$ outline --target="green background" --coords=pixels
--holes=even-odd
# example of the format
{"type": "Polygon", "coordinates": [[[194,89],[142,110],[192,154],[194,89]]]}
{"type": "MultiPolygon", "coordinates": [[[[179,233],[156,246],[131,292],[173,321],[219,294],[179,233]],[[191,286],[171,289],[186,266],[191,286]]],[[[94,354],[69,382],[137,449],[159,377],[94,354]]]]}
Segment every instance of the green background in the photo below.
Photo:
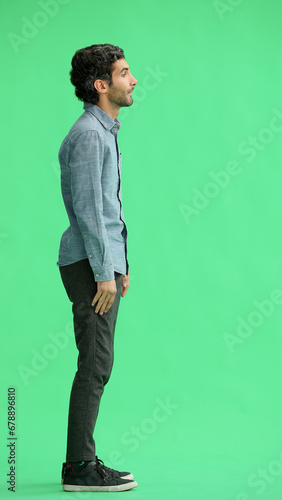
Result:
{"type": "MultiPolygon", "coordinates": [[[[1,416],[0,436],[1,498],[11,498],[6,486],[7,462],[7,387],[14,386],[17,392],[17,498],[65,498],[60,481],[61,464],[65,457],[67,417],[70,388],[76,368],[77,353],[73,337],[71,308],[56,266],[60,237],[69,224],[61,196],[57,155],[61,142],[83,109],[69,81],[70,60],[77,49],[95,43],[110,43],[122,47],[132,73],[138,80],[131,108],[120,110],[119,146],[123,156],[123,207],[128,230],[128,257],[131,276],[130,289],[121,300],[116,332],[115,361],[111,379],[103,396],[95,434],[98,455],[111,467],[133,471],[139,487],[123,494],[137,499],[272,500],[281,498],[282,484],[281,321],[282,317],[281,216],[282,95],[281,38],[282,5],[275,0],[222,1],[190,0],[129,2],[77,0],[53,1],[46,14],[47,1],[5,0],[1,2],[2,93],[1,245],[2,333],[0,406],[1,416]]],[[[92,498],[93,493],[72,494],[72,498],[92,498]]],[[[110,495],[95,493],[95,499],[110,495]]]]}

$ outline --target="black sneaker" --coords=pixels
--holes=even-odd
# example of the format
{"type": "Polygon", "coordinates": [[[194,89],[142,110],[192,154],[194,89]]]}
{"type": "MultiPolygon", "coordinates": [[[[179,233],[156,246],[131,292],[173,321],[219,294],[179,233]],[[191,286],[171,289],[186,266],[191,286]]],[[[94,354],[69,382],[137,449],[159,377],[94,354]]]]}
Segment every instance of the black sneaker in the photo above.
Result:
{"type": "Polygon", "coordinates": [[[124,479],[115,476],[110,472],[106,471],[104,467],[98,462],[91,461],[86,467],[84,467],[80,472],[74,473],[66,469],[63,480],[63,489],[66,491],[78,492],[82,491],[103,492],[101,491],[114,492],[129,490],[137,486],[137,482],[128,479],[124,479]]]}
{"type": "MultiPolygon", "coordinates": [[[[104,470],[111,473],[114,477],[119,477],[123,479],[133,479],[134,477],[132,473],[128,472],[120,472],[116,470],[110,468],[104,465],[104,462],[101,460],[96,456],[95,457],[95,461],[97,461],[104,470]]],[[[66,462],[63,462],[62,467],[62,477],[61,481],[63,484],[63,480],[66,469],[66,462]]]]}

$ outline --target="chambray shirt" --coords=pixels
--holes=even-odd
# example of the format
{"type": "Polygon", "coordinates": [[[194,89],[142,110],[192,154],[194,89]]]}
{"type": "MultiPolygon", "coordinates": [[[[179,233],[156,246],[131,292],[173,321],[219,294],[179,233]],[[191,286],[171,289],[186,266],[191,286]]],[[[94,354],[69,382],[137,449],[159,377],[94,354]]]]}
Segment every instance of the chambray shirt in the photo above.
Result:
{"type": "Polygon", "coordinates": [[[119,150],[117,136],[121,123],[116,117],[115,121],[97,105],[84,102],[84,112],[74,124],[62,143],[59,152],[59,160],[61,172],[61,190],[70,225],[62,235],[60,242],[57,266],[63,266],[88,258],[93,271],[95,281],[107,281],[115,278],[114,271],[127,275],[129,267],[127,257],[127,231],[122,206],[121,172],[122,162],[122,155],[119,150]]]}

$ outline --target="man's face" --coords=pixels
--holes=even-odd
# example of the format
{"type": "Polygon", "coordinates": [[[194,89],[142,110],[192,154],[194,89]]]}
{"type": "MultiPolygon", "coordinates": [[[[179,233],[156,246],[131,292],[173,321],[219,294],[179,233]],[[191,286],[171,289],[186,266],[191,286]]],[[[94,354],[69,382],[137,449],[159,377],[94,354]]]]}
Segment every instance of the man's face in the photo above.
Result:
{"type": "Polygon", "coordinates": [[[107,94],[109,101],[121,107],[130,106],[133,104],[132,93],[137,82],[130,72],[129,66],[125,60],[126,59],[119,59],[112,64],[114,68],[112,74],[112,85],[108,87],[108,91],[107,94]]]}

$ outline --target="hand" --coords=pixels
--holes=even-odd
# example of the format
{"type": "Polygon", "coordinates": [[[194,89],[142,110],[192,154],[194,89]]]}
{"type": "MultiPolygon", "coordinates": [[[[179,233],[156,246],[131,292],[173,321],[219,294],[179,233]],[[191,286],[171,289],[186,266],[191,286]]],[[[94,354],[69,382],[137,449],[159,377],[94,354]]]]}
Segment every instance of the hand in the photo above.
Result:
{"type": "Polygon", "coordinates": [[[129,275],[122,276],[122,285],[121,296],[124,297],[129,287],[129,283],[130,273],[127,274],[129,275]]]}
{"type": "Polygon", "coordinates": [[[96,314],[99,311],[101,315],[109,310],[113,303],[115,298],[116,290],[117,292],[115,279],[111,280],[97,282],[97,292],[93,299],[91,305],[94,306],[97,300],[97,305],[95,311],[96,314]]]}

